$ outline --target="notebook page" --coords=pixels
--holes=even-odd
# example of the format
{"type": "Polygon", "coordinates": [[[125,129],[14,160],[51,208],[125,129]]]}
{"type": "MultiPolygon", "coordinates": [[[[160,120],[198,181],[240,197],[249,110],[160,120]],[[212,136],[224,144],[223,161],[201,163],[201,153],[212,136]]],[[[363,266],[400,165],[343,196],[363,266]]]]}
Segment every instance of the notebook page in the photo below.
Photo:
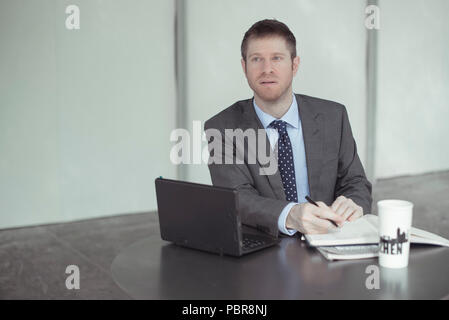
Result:
{"type": "Polygon", "coordinates": [[[336,229],[331,232],[326,234],[308,235],[305,236],[309,243],[315,246],[330,245],[353,244],[370,243],[370,242],[374,243],[378,242],[378,231],[369,220],[371,215],[366,215],[352,222],[347,222],[340,228],[336,229]]]}

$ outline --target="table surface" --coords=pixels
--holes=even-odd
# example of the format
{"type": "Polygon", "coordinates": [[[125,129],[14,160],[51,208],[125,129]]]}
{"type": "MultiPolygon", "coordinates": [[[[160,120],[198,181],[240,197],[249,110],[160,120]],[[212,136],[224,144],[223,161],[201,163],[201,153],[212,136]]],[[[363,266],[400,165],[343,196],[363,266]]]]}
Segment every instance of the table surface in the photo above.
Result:
{"type": "Polygon", "coordinates": [[[114,260],[111,266],[112,275],[117,284],[133,298],[138,299],[444,299],[449,298],[449,277],[447,272],[449,263],[449,248],[423,245],[411,245],[409,267],[402,269],[389,269],[378,266],[378,258],[347,261],[328,261],[314,248],[310,247],[297,237],[284,237],[278,245],[240,257],[223,256],[178,246],[162,240],[158,233],[135,243],[121,252],[114,260]],[[370,264],[379,268],[379,289],[368,289],[366,285],[373,277],[372,271],[366,272],[370,264]]]}

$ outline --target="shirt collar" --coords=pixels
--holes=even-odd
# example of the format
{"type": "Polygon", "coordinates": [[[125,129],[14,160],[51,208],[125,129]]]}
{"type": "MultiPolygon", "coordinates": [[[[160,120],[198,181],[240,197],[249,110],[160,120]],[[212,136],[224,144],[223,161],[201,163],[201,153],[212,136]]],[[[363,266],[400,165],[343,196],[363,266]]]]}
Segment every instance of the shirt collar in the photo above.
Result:
{"type": "Polygon", "coordinates": [[[295,95],[293,94],[292,104],[290,106],[288,110],[281,119],[277,119],[261,110],[257,105],[253,97],[253,105],[256,113],[261,122],[265,129],[267,129],[271,122],[275,120],[282,120],[286,122],[295,128],[299,128],[299,119],[298,104],[295,95]]]}

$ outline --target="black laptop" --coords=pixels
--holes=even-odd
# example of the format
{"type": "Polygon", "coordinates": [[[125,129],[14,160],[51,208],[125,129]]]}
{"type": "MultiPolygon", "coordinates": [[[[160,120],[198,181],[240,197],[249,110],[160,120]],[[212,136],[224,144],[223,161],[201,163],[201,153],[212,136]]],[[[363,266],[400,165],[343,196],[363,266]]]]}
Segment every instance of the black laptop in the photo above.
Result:
{"type": "Polygon", "coordinates": [[[280,240],[272,237],[255,229],[242,225],[238,211],[238,192],[233,189],[179,181],[160,178],[155,180],[161,238],[179,245],[215,253],[239,256],[277,244],[280,240]]]}

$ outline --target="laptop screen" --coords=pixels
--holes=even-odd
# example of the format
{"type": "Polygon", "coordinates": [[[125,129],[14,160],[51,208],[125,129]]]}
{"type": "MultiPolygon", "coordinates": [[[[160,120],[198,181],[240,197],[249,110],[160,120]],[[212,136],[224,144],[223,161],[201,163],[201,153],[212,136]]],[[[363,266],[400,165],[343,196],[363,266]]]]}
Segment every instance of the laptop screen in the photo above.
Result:
{"type": "Polygon", "coordinates": [[[241,237],[240,224],[237,212],[237,192],[232,189],[158,178],[156,182],[156,189],[161,236],[163,240],[171,241],[177,244],[208,251],[228,253],[236,253],[239,249],[239,244],[241,237]]]}

